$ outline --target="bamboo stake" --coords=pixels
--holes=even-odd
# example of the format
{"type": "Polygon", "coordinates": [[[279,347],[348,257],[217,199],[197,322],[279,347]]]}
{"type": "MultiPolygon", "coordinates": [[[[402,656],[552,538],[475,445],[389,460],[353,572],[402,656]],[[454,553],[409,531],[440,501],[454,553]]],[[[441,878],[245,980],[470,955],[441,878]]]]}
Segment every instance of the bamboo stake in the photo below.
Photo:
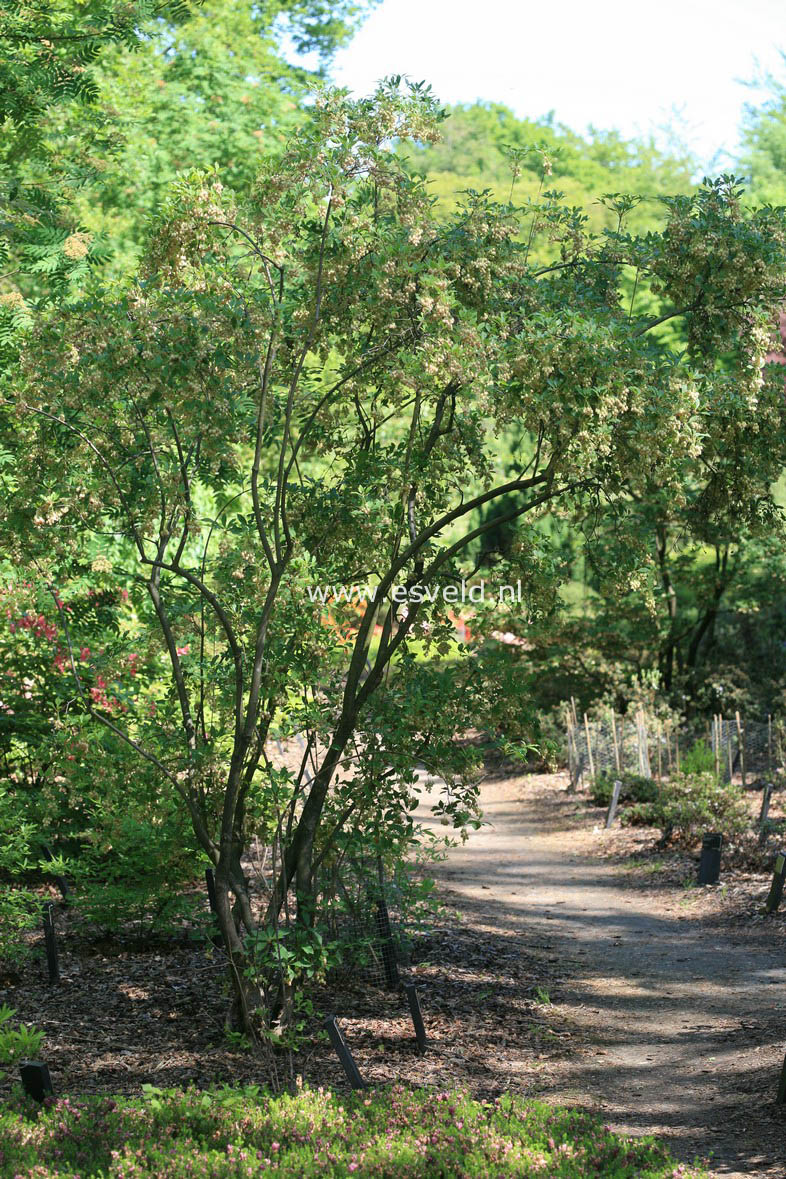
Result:
{"type": "Polygon", "coordinates": [[[738,739],[738,748],[740,756],[740,766],[742,786],[744,790],[746,786],[745,752],[744,745],[744,732],[739,711],[735,711],[735,715],[738,739]]]}
{"type": "Polygon", "coordinates": [[[671,723],[667,727],[667,740],[666,744],[667,752],[667,758],[669,774],[671,775],[672,771],[672,761],[671,738],[671,723]]]}
{"type": "Polygon", "coordinates": [[[571,789],[573,787],[574,777],[573,745],[572,741],[570,708],[566,705],[564,718],[566,726],[567,743],[568,753],[568,765],[571,789]]]}
{"type": "Polygon", "coordinates": [[[732,783],[733,771],[732,744],[731,739],[731,732],[729,729],[727,747],[729,774],[729,782],[732,783]]]}
{"type": "Polygon", "coordinates": [[[714,755],[715,773],[716,777],[720,777],[719,753],[720,741],[718,729],[717,715],[713,713],[712,725],[713,737],[712,744],[714,755]]]}
{"type": "Polygon", "coordinates": [[[615,716],[613,707],[611,710],[611,724],[613,741],[615,758],[615,763],[618,774],[621,773],[620,751],[617,738],[615,716]]]}
{"type": "Polygon", "coordinates": [[[658,721],[657,732],[657,780],[660,788],[662,781],[662,761],[661,742],[662,734],[661,723],[658,721]]]}
{"type": "Polygon", "coordinates": [[[584,719],[587,743],[589,765],[591,781],[595,781],[595,775],[591,744],[589,724],[587,715],[585,711],[584,715],[584,719]]]}

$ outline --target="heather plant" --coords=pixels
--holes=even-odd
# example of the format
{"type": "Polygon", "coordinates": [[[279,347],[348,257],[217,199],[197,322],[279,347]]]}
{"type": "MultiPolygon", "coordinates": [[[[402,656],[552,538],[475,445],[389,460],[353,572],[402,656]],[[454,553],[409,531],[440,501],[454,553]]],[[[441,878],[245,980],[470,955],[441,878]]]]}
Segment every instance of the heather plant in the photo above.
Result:
{"type": "Polygon", "coordinates": [[[0,1113],[0,1164],[8,1174],[27,1174],[45,1179],[68,1176],[140,1179],[164,1174],[170,1179],[217,1179],[271,1174],[294,1179],[333,1175],[458,1179],[547,1174],[555,1179],[584,1179],[592,1175],[612,1179],[698,1179],[706,1173],[699,1168],[676,1164],[665,1148],[650,1137],[626,1138],[611,1131],[595,1115],[579,1109],[565,1110],[511,1096],[480,1102],[458,1092],[434,1092],[397,1087],[349,1096],[307,1089],[273,1099],[257,1088],[165,1091],[148,1086],[142,1099],[116,1098],[58,1099],[33,1118],[28,1107],[19,1102],[0,1113]]]}
{"type": "MultiPolygon", "coordinates": [[[[458,838],[477,822],[478,751],[460,735],[507,728],[512,711],[506,661],[477,659],[454,641],[453,608],[476,568],[478,542],[507,528],[505,546],[486,554],[498,582],[520,587],[516,604],[478,603],[473,628],[481,642],[513,616],[536,620],[554,610],[563,569],[540,525],[544,516],[619,509],[613,578],[620,590],[646,583],[647,553],[626,540],[625,502],[653,486],[676,502],[689,494],[690,472],[710,457],[715,474],[702,502],[708,516],[735,510],[764,528],[777,517],[770,490],[784,452],[783,398],[764,368],[774,314],[783,293],[785,218],[778,210],[745,211],[733,177],[706,182],[694,196],[668,199],[664,230],[634,237],[625,228],[631,201],[610,196],[617,227],[597,235],[553,190],[523,208],[471,191],[461,208],[443,215],[391,145],[437,138],[443,112],[428,88],[391,79],[369,99],[354,101],[341,91],[321,91],[286,153],[266,162],[249,199],[231,195],[217,171],[184,174],[161,207],[138,282],[121,289],[97,289],[66,317],[41,315],[31,328],[23,366],[3,390],[14,466],[3,468],[7,505],[0,532],[12,559],[55,587],[86,562],[82,537],[89,531],[92,564],[125,574],[139,644],[167,674],[154,701],[93,698],[77,659],[68,662],[84,710],[149,764],[189,818],[196,841],[215,869],[218,919],[228,955],[235,1025],[252,1039],[281,1011],[283,986],[268,1001],[245,942],[294,920],[303,938],[318,927],[330,867],[362,844],[374,856],[403,852],[411,837],[420,763],[442,783],[436,811],[458,838]],[[275,871],[260,910],[253,905],[242,860],[252,831],[274,848],[275,871]],[[270,755],[273,738],[304,733],[300,765],[281,770],[270,755]],[[372,587],[363,602],[315,596],[309,589],[362,582],[372,587]],[[749,431],[753,408],[759,430],[727,461],[728,439],[749,431]],[[501,435],[519,439],[512,458],[498,446],[501,435]],[[662,333],[679,324],[681,348],[662,333]]],[[[58,607],[58,632],[71,655],[77,648],[67,610],[58,607]]]]}

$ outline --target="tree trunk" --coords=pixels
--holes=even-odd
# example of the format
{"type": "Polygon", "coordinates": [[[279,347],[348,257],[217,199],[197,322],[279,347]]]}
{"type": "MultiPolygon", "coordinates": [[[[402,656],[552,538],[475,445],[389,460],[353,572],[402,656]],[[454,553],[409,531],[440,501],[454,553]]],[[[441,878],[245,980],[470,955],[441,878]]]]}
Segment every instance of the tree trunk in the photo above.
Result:
{"type": "Polygon", "coordinates": [[[251,974],[251,963],[236,924],[230,893],[232,887],[226,874],[219,865],[215,878],[217,917],[227,956],[232,996],[225,1024],[229,1030],[242,1032],[254,1043],[258,1043],[260,1028],[267,1018],[265,999],[259,986],[251,974]]]}

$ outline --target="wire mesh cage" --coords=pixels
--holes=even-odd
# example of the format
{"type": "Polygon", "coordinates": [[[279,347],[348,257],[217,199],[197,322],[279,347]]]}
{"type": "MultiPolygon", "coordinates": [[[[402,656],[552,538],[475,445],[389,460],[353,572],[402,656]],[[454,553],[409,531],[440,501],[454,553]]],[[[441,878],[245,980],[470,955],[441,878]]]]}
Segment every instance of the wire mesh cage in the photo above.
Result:
{"type": "Polygon", "coordinates": [[[609,711],[608,718],[589,718],[585,712],[580,720],[572,700],[566,711],[566,749],[572,786],[602,774],[635,774],[644,777],[666,777],[687,767],[711,769],[725,781],[739,781],[745,787],[758,787],[782,775],[786,761],[786,731],[781,721],[771,717],[763,721],[744,718],[737,712],[733,718],[720,716],[679,724],[664,722],[639,711],[632,716],[609,711]]]}

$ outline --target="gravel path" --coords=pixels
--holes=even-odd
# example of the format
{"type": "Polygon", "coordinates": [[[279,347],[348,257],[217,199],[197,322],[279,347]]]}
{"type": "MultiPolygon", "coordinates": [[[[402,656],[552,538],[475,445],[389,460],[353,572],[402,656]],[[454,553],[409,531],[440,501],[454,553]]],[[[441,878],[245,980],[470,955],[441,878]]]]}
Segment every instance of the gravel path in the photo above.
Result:
{"type": "Polygon", "coordinates": [[[577,1051],[551,1068],[527,1092],[601,1108],[612,1127],[635,1134],[660,1133],[682,1160],[705,1157],[719,1177],[786,1176],[786,1109],[773,1103],[786,1040],[783,948],[764,925],[729,929],[687,910],[676,891],[632,888],[612,865],[592,854],[600,837],[576,812],[584,807],[565,792],[565,779],[556,775],[494,780],[485,785],[482,798],[487,825],[438,868],[438,877],[468,921],[507,933],[520,931],[524,940],[545,934],[564,967],[564,980],[552,998],[558,1016],[571,1031],[577,1051]]]}

